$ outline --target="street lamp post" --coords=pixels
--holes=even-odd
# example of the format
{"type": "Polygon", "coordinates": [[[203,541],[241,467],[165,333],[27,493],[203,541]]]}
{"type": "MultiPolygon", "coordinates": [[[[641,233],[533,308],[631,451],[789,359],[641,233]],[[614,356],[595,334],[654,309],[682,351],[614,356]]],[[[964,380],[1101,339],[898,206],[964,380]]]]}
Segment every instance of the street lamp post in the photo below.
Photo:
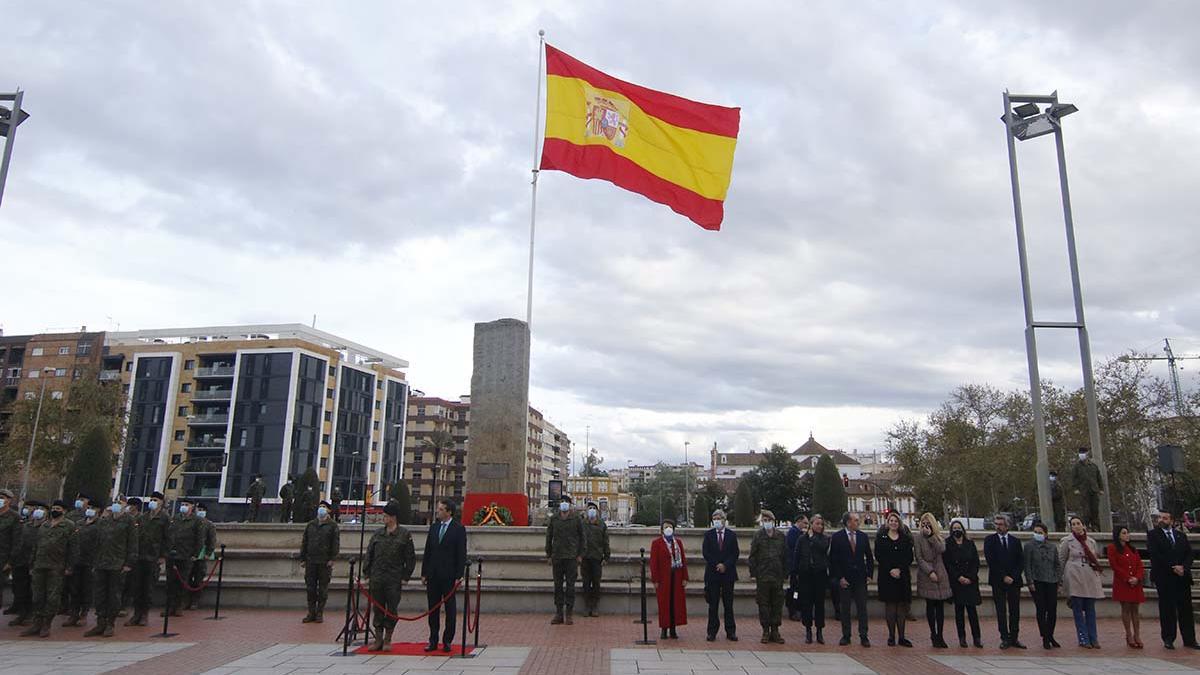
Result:
{"type": "Polygon", "coordinates": [[[30,116],[21,108],[24,91],[18,90],[11,93],[0,93],[0,101],[12,101],[12,110],[0,105],[0,136],[5,138],[4,146],[0,158],[0,202],[2,200],[17,127],[30,116]]]}
{"type": "MultiPolygon", "coordinates": [[[[23,478],[21,492],[21,501],[24,502],[26,498],[32,460],[40,419],[47,377],[54,372],[53,368],[47,367],[42,370],[42,379],[31,437],[23,474],[23,478]]],[[[0,173],[0,181],[4,177],[0,173]]],[[[0,182],[0,189],[2,189],[2,182],[0,182]]]]}
{"type": "Polygon", "coordinates": [[[690,466],[688,458],[688,448],[691,441],[684,441],[684,453],[685,457],[684,468],[685,485],[684,504],[684,521],[690,524],[689,511],[690,483],[690,466]]]}
{"type": "Polygon", "coordinates": [[[1043,519],[1054,513],[1049,482],[1049,464],[1035,331],[1039,328],[1063,328],[1076,330],[1078,337],[1090,442],[1092,453],[1101,473],[1100,522],[1102,530],[1111,530],[1112,522],[1107,473],[1100,436],[1090,343],[1085,320],[1072,211],[1065,162],[1065,154],[1061,118],[1078,111],[1075,105],[1059,102],[1056,91],[1048,95],[1014,95],[1005,90],[1003,97],[1004,114],[1001,119],[1005,123],[1025,320],[1025,335],[1037,460],[1036,467],[1039,501],[1039,513],[1043,519]],[[1055,136],[1058,171],[1066,237],[1069,268],[1072,285],[1075,315],[1075,321],[1036,321],[1034,317],[1016,154],[1016,140],[1029,140],[1048,134],[1055,136]]]}

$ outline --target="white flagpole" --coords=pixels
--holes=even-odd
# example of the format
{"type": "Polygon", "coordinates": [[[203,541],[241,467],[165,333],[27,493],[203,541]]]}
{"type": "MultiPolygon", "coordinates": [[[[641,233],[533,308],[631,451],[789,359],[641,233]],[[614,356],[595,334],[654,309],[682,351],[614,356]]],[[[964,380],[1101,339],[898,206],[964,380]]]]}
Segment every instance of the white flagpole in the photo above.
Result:
{"type": "Polygon", "coordinates": [[[539,171],[539,156],[538,156],[540,129],[542,74],[542,61],[544,53],[544,39],[545,31],[540,29],[538,33],[539,38],[537,82],[537,95],[535,101],[535,122],[533,134],[533,154],[531,208],[527,286],[527,309],[526,318],[527,326],[531,331],[535,228],[536,221],[537,187],[539,171]]]}

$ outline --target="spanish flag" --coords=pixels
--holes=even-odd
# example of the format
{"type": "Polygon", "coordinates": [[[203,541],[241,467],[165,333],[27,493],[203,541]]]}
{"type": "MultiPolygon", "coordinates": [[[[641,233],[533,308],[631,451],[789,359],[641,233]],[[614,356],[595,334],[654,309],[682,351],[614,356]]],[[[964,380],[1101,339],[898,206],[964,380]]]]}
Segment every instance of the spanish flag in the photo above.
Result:
{"type": "Polygon", "coordinates": [[[724,215],[723,204],[729,186],[740,117],[740,109],[700,103],[619,80],[589,66],[559,50],[546,45],[547,92],[545,134],[540,169],[559,170],[584,179],[599,178],[663,204],[708,230],[719,230],[724,215]]]}

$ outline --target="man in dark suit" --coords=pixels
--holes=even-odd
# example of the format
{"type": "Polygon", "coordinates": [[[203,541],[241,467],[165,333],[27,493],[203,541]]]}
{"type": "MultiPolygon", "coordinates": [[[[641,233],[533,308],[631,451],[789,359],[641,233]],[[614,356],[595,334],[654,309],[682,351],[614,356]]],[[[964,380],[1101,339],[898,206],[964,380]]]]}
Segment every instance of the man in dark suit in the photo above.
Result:
{"type": "Polygon", "coordinates": [[[1022,588],[1023,558],[1021,542],[1009,532],[1010,524],[1006,515],[995,515],[994,523],[996,532],[986,537],[984,543],[984,553],[988,566],[988,581],[991,588],[1001,641],[1000,649],[1012,648],[1027,649],[1019,640],[1020,602],[1022,588]]]}
{"type": "Polygon", "coordinates": [[[736,532],[726,527],[726,513],[718,509],[712,513],[713,528],[706,531],[702,545],[702,553],[705,561],[704,588],[708,608],[707,641],[714,641],[720,625],[718,609],[722,602],[724,606],[725,630],[728,641],[738,641],[733,605],[733,594],[734,584],[738,577],[736,567],[740,552],[736,532]]]}
{"type": "MultiPolygon", "coordinates": [[[[455,582],[463,577],[467,554],[466,529],[453,519],[454,504],[451,500],[443,498],[438,501],[434,521],[428,530],[422,561],[421,578],[426,587],[428,608],[432,608],[453,589],[455,582]]],[[[444,604],[447,622],[442,635],[442,651],[448,653],[455,636],[456,620],[456,595],[449,595],[444,604]]],[[[437,649],[441,610],[430,612],[428,620],[430,630],[429,641],[423,651],[431,652],[437,649]]]]}
{"type": "Polygon", "coordinates": [[[1172,515],[1165,510],[1159,514],[1158,526],[1147,534],[1147,546],[1151,562],[1151,578],[1157,590],[1161,634],[1165,649],[1174,649],[1176,626],[1185,646],[1192,649],[1200,649],[1196,642],[1192,601],[1192,566],[1194,555],[1186,534],[1180,530],[1174,529],[1172,515]]]}
{"type": "Polygon", "coordinates": [[[859,516],[855,513],[846,513],[842,519],[843,529],[832,535],[830,546],[830,576],[839,586],[839,616],[842,627],[842,638],[839,644],[843,646],[850,644],[851,626],[850,610],[852,601],[856,608],[861,645],[869,648],[867,608],[867,582],[873,576],[874,568],[868,536],[859,531],[859,516]]]}

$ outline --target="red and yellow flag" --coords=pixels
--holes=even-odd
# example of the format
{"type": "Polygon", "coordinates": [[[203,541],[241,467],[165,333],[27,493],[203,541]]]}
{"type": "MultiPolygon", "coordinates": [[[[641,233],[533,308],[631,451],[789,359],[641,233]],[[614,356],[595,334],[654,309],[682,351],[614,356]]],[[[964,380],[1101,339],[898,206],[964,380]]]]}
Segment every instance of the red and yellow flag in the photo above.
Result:
{"type": "Polygon", "coordinates": [[[547,90],[545,136],[540,169],[563,171],[584,179],[599,178],[668,206],[708,230],[719,230],[724,215],[723,204],[728,189],[740,120],[740,109],[700,103],[619,80],[589,66],[547,44],[546,49],[547,90]]]}

